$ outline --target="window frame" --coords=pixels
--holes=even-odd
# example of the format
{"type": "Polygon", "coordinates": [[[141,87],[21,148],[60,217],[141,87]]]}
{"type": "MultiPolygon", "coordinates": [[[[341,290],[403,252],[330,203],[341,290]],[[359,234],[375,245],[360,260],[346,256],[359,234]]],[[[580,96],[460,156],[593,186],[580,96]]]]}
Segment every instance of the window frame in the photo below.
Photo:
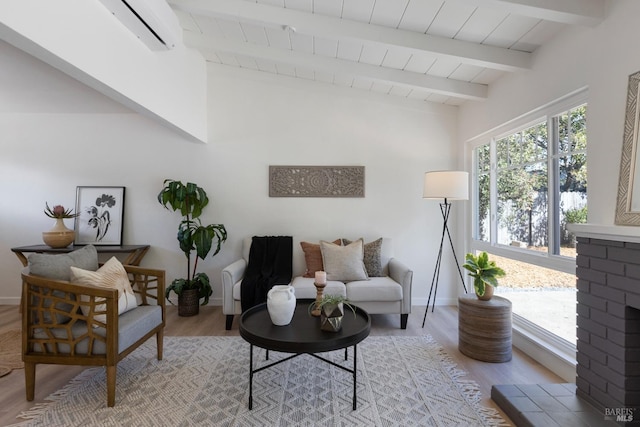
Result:
{"type": "MultiPolygon", "coordinates": [[[[552,124],[553,118],[587,103],[587,89],[585,88],[510,121],[469,141],[467,145],[472,190],[470,217],[471,233],[468,240],[467,247],[472,251],[485,251],[516,260],[560,271],[574,275],[576,263],[575,259],[547,252],[539,252],[497,243],[497,215],[495,211],[497,204],[497,181],[496,177],[497,159],[495,147],[496,141],[545,121],[549,132],[549,143],[556,145],[556,136],[552,124]],[[490,143],[490,224],[489,241],[479,240],[478,219],[478,184],[476,148],[490,143]]],[[[552,162],[559,158],[560,153],[555,153],[555,146],[554,151],[546,155],[548,180],[549,189],[553,189],[553,194],[548,195],[548,214],[550,223],[553,214],[553,223],[549,224],[549,245],[553,244],[560,230],[556,228],[556,212],[559,207],[559,203],[556,196],[558,181],[552,162]]]]}
{"type": "MultiPolygon", "coordinates": [[[[482,251],[553,270],[575,275],[576,260],[558,255],[550,256],[549,251],[543,253],[515,247],[497,244],[497,232],[495,224],[495,208],[497,204],[497,189],[495,168],[497,164],[496,149],[490,150],[491,162],[489,170],[490,176],[490,241],[479,240],[477,217],[478,207],[478,185],[475,149],[506,135],[511,134],[541,120],[552,120],[552,118],[572,109],[588,103],[588,88],[582,88],[562,98],[520,116],[467,141],[465,154],[468,170],[470,171],[472,196],[466,214],[471,233],[467,234],[466,246],[467,252],[482,251]]],[[[554,334],[535,323],[513,312],[512,319],[514,335],[514,344],[565,379],[575,378],[576,365],[576,345],[554,334]]],[[[550,177],[549,188],[554,188],[554,195],[557,191],[557,178],[550,177]]],[[[549,209],[554,209],[553,214],[559,208],[557,198],[549,209]]],[[[548,163],[548,175],[554,175],[550,173],[552,165],[548,163]]],[[[547,156],[548,162],[557,157],[547,156]]],[[[556,137],[549,135],[550,140],[556,141],[556,137]]],[[[549,202],[556,198],[549,196],[549,202]]]]}

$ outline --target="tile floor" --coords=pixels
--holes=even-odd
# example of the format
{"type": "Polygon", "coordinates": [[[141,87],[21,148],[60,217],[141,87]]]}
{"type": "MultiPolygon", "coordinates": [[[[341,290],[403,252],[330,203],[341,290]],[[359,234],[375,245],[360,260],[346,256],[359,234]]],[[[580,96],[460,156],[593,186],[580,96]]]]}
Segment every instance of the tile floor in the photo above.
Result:
{"type": "Polygon", "coordinates": [[[505,385],[493,385],[491,393],[491,397],[496,403],[511,419],[519,427],[549,427],[553,426],[572,427],[595,427],[616,426],[620,425],[607,417],[600,411],[576,395],[576,385],[571,383],[561,384],[505,385]]]}

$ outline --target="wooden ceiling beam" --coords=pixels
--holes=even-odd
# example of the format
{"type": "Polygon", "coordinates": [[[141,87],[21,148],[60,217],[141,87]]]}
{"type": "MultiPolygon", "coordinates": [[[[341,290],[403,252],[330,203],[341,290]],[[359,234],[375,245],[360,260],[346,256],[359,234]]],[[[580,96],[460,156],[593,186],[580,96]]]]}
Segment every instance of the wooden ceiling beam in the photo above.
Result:
{"type": "Polygon", "coordinates": [[[340,59],[320,56],[307,53],[262,46],[250,43],[219,39],[214,39],[188,32],[184,36],[185,45],[201,50],[226,53],[262,59],[305,69],[310,69],[322,72],[343,74],[362,77],[396,86],[407,87],[459,98],[474,100],[484,100],[487,96],[487,86],[482,84],[464,82],[446,78],[430,76],[423,74],[382,67],[340,59]]]}
{"type": "Polygon", "coordinates": [[[466,64],[512,72],[531,68],[531,54],[524,52],[408,31],[321,15],[307,13],[295,10],[238,0],[169,0],[169,4],[175,9],[197,15],[248,22],[273,28],[292,28],[299,33],[333,39],[345,39],[362,43],[368,45],[383,46],[416,55],[425,55],[454,59],[466,64]]]}
{"type": "Polygon", "coordinates": [[[601,23],[605,18],[605,0],[495,0],[454,0],[466,4],[472,4],[489,7],[509,12],[518,15],[526,16],[571,25],[580,25],[593,27],[601,23]]]}

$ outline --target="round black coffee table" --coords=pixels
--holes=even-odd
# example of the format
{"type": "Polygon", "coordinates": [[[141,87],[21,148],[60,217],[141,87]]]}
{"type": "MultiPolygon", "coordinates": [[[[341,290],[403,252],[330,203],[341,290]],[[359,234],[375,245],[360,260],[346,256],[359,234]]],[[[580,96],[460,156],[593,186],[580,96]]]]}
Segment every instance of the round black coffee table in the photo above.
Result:
{"type": "Polygon", "coordinates": [[[252,409],[252,382],[254,374],[270,367],[281,363],[303,354],[308,354],[353,374],[353,409],[356,410],[357,352],[357,344],[366,338],[370,331],[370,317],[366,311],[357,307],[355,317],[349,308],[345,307],[341,330],[337,332],[321,331],[320,326],[320,318],[311,316],[309,312],[309,305],[315,300],[309,299],[299,299],[297,303],[295,312],[291,324],[284,326],[277,326],[272,323],[267,310],[266,303],[255,306],[242,313],[239,324],[240,335],[250,344],[250,372],[249,409],[252,409]],[[253,345],[267,350],[266,356],[268,361],[269,350],[294,354],[276,362],[254,369],[253,356],[253,345]],[[347,349],[353,345],[353,369],[346,368],[316,354],[345,348],[345,360],[348,360],[347,349]]]}

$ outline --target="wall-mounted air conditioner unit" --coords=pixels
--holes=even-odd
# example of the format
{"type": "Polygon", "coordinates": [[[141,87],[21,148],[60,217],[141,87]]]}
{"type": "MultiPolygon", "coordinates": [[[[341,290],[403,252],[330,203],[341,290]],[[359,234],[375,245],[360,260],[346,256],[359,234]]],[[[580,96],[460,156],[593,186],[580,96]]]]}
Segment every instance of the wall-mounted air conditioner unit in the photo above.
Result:
{"type": "Polygon", "coordinates": [[[101,3],[133,33],[152,50],[165,50],[174,48],[178,44],[182,44],[182,29],[175,14],[165,0],[100,0],[101,3]]]}

